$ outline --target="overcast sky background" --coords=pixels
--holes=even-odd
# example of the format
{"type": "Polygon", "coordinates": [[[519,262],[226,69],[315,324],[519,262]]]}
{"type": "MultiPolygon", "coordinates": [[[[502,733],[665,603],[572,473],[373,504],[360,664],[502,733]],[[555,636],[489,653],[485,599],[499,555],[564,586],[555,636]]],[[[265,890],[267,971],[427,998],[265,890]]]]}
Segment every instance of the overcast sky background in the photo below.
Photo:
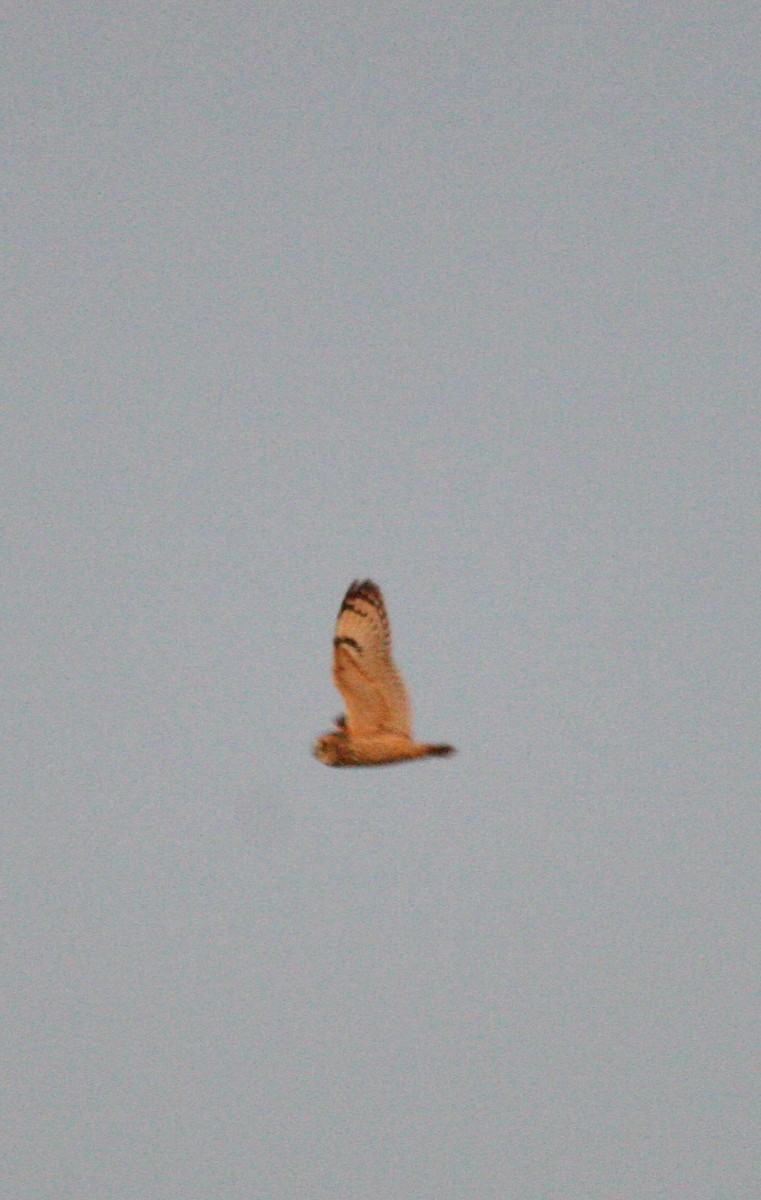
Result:
{"type": "Polygon", "coordinates": [[[16,1200],[744,1200],[757,1193],[760,1147],[759,505],[758,6],[749,4],[245,3],[171,4],[21,4],[4,26],[5,343],[2,402],[4,739],[3,1195],[16,1200]],[[421,737],[454,742],[459,756],[373,771],[329,771],[309,753],[341,705],[329,676],[331,627],[346,584],[369,574],[383,586],[421,737]]]}

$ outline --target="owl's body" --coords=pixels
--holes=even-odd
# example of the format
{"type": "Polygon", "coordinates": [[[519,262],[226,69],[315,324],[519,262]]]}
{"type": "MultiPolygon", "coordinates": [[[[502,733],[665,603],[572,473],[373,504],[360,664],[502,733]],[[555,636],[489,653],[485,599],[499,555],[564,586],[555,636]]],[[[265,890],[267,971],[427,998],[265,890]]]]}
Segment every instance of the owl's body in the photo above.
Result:
{"type": "Polygon", "coordinates": [[[346,715],[336,719],[336,730],[317,739],[313,753],[324,764],[334,766],[371,766],[430,756],[442,756],[453,752],[452,746],[416,742],[412,736],[410,708],[404,683],[392,659],[388,618],[380,589],[370,580],[352,582],[345,596],[338,616],[333,644],[333,679],[345,702],[346,715]]]}

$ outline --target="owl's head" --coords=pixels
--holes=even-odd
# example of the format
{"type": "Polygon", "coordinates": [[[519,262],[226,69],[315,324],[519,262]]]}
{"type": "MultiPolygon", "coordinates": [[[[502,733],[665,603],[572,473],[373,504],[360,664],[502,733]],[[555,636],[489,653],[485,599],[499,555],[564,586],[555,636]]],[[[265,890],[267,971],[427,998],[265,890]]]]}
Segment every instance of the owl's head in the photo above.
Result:
{"type": "Polygon", "coordinates": [[[327,765],[334,766],[342,766],[346,764],[345,749],[346,735],[341,733],[333,733],[323,735],[317,739],[313,748],[313,754],[318,760],[327,765]]]}

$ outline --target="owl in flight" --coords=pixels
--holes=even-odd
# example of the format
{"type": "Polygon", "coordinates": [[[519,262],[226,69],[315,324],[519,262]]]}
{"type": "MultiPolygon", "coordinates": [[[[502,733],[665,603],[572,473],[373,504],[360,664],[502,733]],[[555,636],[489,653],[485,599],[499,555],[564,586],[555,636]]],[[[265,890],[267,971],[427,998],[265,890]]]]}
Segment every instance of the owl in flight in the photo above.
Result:
{"type": "Polygon", "coordinates": [[[412,737],[410,708],[404,683],[392,659],[389,621],[381,591],[371,580],[353,582],[346,593],[338,615],[333,643],[333,679],[345,702],[346,714],[335,719],[336,730],[318,737],[313,752],[316,758],[329,766],[373,766],[429,756],[444,756],[454,752],[452,745],[417,743],[412,737]]]}

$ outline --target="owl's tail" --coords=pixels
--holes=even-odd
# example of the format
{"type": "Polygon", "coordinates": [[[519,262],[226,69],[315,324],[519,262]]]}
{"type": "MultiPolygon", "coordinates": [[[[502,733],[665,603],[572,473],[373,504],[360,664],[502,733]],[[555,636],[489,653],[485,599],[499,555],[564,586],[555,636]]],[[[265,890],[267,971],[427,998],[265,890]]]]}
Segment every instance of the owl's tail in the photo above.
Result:
{"type": "Polygon", "coordinates": [[[450,755],[456,752],[453,746],[446,744],[425,744],[425,754],[428,756],[445,756],[450,755]]]}

